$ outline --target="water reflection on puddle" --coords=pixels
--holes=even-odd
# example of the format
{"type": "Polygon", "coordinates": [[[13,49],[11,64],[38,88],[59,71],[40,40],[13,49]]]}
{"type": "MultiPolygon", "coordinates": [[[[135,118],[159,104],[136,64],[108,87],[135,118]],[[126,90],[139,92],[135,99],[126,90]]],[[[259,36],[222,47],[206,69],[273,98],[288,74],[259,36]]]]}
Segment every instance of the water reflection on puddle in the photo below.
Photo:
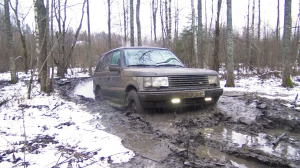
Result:
{"type": "MultiPolygon", "coordinates": [[[[202,131],[207,139],[211,139],[221,141],[225,141],[234,146],[237,148],[241,148],[245,147],[263,151],[265,153],[283,158],[290,159],[288,160],[293,159],[299,160],[300,158],[300,150],[295,148],[289,144],[283,142],[279,143],[275,148],[267,138],[267,134],[261,133],[257,135],[249,135],[237,132],[220,126],[216,127],[203,129],[202,131]]],[[[294,137],[290,135],[290,139],[294,137]]]]}

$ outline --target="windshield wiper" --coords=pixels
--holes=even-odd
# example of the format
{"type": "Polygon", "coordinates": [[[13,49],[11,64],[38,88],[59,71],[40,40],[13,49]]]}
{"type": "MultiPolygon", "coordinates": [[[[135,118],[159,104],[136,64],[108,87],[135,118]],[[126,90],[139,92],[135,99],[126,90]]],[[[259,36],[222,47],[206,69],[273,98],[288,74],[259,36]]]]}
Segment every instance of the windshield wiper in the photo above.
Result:
{"type": "Polygon", "coordinates": [[[176,66],[185,68],[186,67],[182,65],[170,64],[159,64],[156,66],[176,66]]]}

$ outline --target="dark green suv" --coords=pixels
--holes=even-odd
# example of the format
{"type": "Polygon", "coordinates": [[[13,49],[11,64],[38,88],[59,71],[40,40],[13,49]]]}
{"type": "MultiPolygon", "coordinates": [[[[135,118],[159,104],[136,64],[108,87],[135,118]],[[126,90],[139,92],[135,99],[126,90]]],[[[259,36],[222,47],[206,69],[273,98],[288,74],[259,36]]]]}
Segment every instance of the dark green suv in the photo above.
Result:
{"type": "Polygon", "coordinates": [[[149,108],[167,108],[177,106],[192,106],[216,103],[223,92],[223,90],[220,86],[218,74],[216,71],[192,68],[186,68],[184,64],[169,50],[164,48],[144,47],[122,47],[110,51],[102,55],[96,67],[93,77],[94,92],[97,99],[101,100],[105,99],[110,101],[114,105],[120,107],[129,107],[132,111],[139,112],[144,112],[144,109],[149,108]]]}

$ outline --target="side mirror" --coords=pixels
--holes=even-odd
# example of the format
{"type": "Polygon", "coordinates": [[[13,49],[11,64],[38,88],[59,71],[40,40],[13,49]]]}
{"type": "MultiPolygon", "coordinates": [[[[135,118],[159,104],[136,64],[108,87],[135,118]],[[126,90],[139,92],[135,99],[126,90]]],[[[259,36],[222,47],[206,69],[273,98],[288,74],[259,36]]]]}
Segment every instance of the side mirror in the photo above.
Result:
{"type": "Polygon", "coordinates": [[[120,71],[121,69],[119,65],[110,65],[109,67],[109,71],[120,71]]]}

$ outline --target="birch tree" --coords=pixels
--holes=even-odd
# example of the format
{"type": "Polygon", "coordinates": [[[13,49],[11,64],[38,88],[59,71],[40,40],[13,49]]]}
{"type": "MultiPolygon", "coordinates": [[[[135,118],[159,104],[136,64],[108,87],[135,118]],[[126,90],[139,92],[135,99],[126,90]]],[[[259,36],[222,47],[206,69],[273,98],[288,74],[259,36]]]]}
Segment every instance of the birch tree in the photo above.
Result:
{"type": "Polygon", "coordinates": [[[141,46],[142,44],[141,36],[141,32],[140,17],[140,0],[137,0],[136,9],[136,18],[137,28],[137,32],[138,46],[141,46]]]}
{"type": "Polygon", "coordinates": [[[36,43],[36,51],[38,58],[38,62],[39,66],[38,69],[40,81],[40,90],[44,92],[46,92],[50,90],[51,89],[47,89],[47,79],[48,77],[47,68],[47,24],[48,20],[47,15],[47,11],[43,0],[33,0],[35,15],[35,23],[36,43]]]}
{"type": "Polygon", "coordinates": [[[218,4],[217,17],[215,28],[215,46],[213,58],[213,70],[217,71],[218,73],[219,69],[220,62],[219,59],[219,47],[220,43],[219,38],[220,34],[219,21],[221,8],[222,0],[218,0],[218,4]]]}
{"type": "Polygon", "coordinates": [[[285,0],[284,22],[283,43],[283,58],[282,77],[282,86],[285,87],[293,87],[293,83],[291,79],[291,68],[292,66],[290,58],[291,56],[291,49],[290,51],[291,43],[291,32],[292,28],[291,11],[291,0],[285,0]]]}
{"type": "Polygon", "coordinates": [[[12,32],[11,23],[10,19],[9,6],[10,0],[4,0],[5,20],[6,31],[7,43],[8,52],[7,54],[9,58],[9,62],[11,78],[11,83],[14,84],[18,82],[18,80],[16,72],[16,67],[14,55],[13,37],[12,32]]]}
{"type": "Polygon", "coordinates": [[[235,86],[234,79],[234,48],[233,44],[232,21],[232,2],[231,0],[227,0],[227,40],[226,53],[227,51],[226,68],[227,74],[226,85],[224,86],[229,87],[233,87],[235,86]]]}
{"type": "Polygon", "coordinates": [[[133,4],[133,0],[130,0],[130,40],[131,46],[134,46],[134,17],[133,4]]]}

